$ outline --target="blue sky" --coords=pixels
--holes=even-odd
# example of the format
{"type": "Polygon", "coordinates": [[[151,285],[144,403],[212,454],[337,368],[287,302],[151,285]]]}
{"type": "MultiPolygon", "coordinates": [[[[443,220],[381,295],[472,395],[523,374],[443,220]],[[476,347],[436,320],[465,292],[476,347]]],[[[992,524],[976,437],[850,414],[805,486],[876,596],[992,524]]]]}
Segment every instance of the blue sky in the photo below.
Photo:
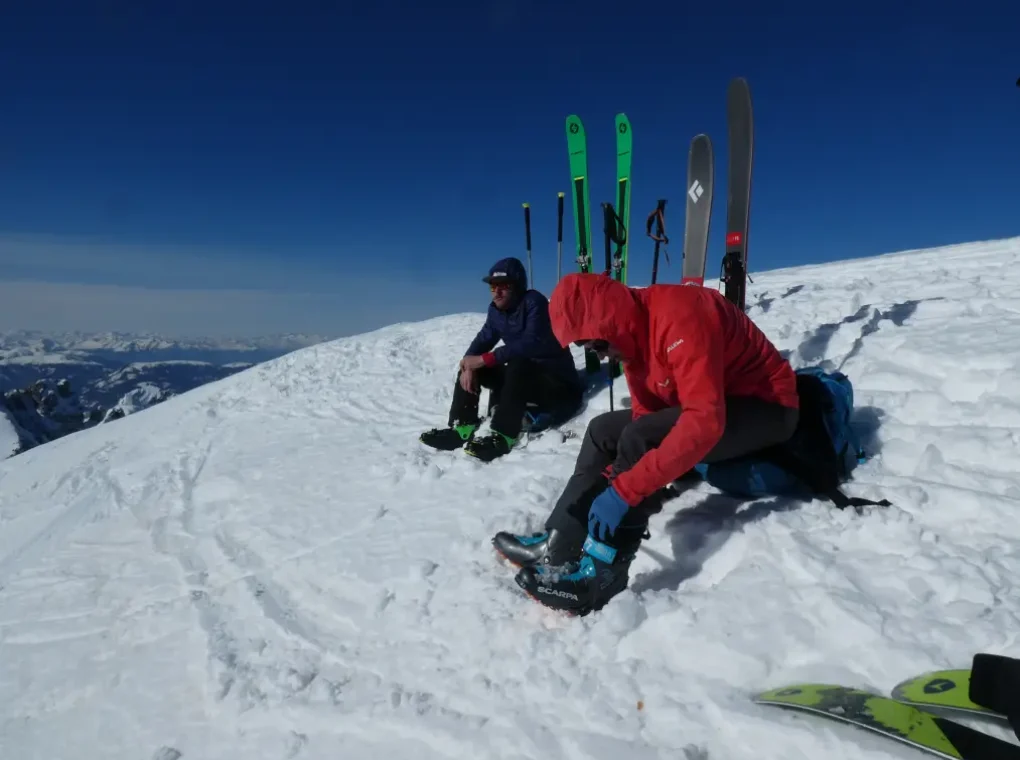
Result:
{"type": "MultiPolygon", "coordinates": [[[[660,265],[660,281],[679,281],[687,146],[702,130],[714,138],[717,185],[707,275],[718,275],[725,218],[725,89],[732,76],[748,77],[756,114],[756,158],[749,241],[751,271],[1019,234],[1020,63],[1015,36],[1020,10],[1005,2],[968,2],[966,14],[941,9],[938,3],[627,3],[521,0],[430,3],[217,2],[125,3],[50,1],[8,7],[0,36],[0,328],[152,329],[168,333],[233,334],[305,331],[339,336],[402,320],[484,309],[489,295],[479,278],[497,257],[525,254],[521,202],[532,203],[535,285],[548,294],[555,282],[555,193],[569,190],[563,118],[578,112],[589,134],[592,205],[612,198],[615,172],[613,116],[628,113],[634,135],[631,284],[648,284],[652,249],[642,223],[658,197],[666,197],[672,266],[660,265]]],[[[570,258],[573,235],[568,204],[563,257],[570,258]]]]}

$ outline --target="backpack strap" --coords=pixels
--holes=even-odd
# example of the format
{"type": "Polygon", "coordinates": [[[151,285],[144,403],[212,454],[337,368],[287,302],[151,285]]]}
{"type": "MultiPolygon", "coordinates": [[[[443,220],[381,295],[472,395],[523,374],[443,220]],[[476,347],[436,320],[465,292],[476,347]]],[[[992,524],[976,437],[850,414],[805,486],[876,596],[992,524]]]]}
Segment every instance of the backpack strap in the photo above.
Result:
{"type": "Polygon", "coordinates": [[[842,510],[849,506],[854,507],[859,514],[862,506],[892,506],[888,500],[875,501],[858,497],[847,497],[836,484],[832,482],[821,473],[807,466],[782,445],[770,447],[760,454],[807,484],[814,493],[830,500],[837,508],[842,510]]]}

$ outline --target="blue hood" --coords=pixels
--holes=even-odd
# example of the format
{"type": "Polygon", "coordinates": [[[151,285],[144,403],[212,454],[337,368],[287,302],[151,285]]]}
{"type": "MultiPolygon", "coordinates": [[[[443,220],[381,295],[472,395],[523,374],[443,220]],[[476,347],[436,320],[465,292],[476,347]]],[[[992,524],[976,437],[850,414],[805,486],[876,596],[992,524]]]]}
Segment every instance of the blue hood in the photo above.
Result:
{"type": "Polygon", "coordinates": [[[508,257],[498,261],[490,268],[487,276],[482,278],[483,282],[490,283],[494,281],[508,280],[514,283],[520,295],[528,290],[527,274],[523,263],[515,257],[508,257]]]}

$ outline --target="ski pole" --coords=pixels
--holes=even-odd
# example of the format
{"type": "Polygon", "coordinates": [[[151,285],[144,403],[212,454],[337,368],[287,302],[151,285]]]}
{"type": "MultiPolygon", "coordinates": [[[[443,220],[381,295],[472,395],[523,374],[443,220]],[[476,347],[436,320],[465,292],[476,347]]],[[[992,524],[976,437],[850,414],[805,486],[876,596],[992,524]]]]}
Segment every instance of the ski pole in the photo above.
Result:
{"type": "Polygon", "coordinates": [[[564,205],[564,192],[558,192],[558,206],[557,217],[558,221],[557,238],[557,272],[556,281],[560,281],[562,269],[561,270],[562,253],[563,225],[564,205]]]}
{"type": "Polygon", "coordinates": [[[534,283],[532,267],[531,242],[530,203],[523,203],[526,237],[526,244],[528,267],[528,280],[532,287],[534,287],[534,283]]]}
{"type": "Polygon", "coordinates": [[[611,275],[612,263],[612,237],[611,228],[613,224],[613,215],[612,204],[604,201],[601,205],[603,210],[605,249],[605,270],[604,274],[611,275]]]}
{"type": "MultiPolygon", "coordinates": [[[[604,274],[612,278],[612,244],[623,245],[627,239],[627,233],[622,221],[611,203],[602,203],[604,221],[605,253],[606,268],[604,274]]],[[[610,357],[608,364],[608,374],[610,397],[610,411],[614,410],[614,386],[613,381],[618,372],[617,362],[610,357]]]]}
{"type": "MultiPolygon", "coordinates": [[[[668,238],[665,233],[665,227],[664,212],[667,199],[660,199],[656,209],[649,214],[646,220],[646,234],[655,241],[653,256],[653,263],[651,280],[651,284],[656,284],[660,244],[664,244],[668,246],[668,238]],[[656,223],[656,231],[654,235],[652,233],[652,225],[654,220],[656,223]]],[[[668,266],[669,262],[668,251],[664,250],[664,254],[668,266]]]]}

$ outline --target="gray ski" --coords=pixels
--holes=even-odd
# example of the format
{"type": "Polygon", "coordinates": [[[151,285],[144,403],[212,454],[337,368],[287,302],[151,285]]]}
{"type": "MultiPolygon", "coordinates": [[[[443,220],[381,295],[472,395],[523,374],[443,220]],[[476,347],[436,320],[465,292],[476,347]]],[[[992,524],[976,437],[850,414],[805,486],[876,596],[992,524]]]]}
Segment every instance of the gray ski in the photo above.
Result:
{"type": "Polygon", "coordinates": [[[730,82],[727,98],[728,146],[729,150],[728,173],[727,222],[725,245],[721,279],[725,284],[725,297],[745,310],[749,213],[753,157],[753,113],[749,86],[745,78],[736,78],[730,82]]]}
{"type": "Polygon", "coordinates": [[[714,193],[714,163],[712,143],[707,134],[699,134],[692,139],[689,150],[687,177],[687,192],[682,274],[681,285],[703,285],[704,281],[709,233],[714,193]]]}

